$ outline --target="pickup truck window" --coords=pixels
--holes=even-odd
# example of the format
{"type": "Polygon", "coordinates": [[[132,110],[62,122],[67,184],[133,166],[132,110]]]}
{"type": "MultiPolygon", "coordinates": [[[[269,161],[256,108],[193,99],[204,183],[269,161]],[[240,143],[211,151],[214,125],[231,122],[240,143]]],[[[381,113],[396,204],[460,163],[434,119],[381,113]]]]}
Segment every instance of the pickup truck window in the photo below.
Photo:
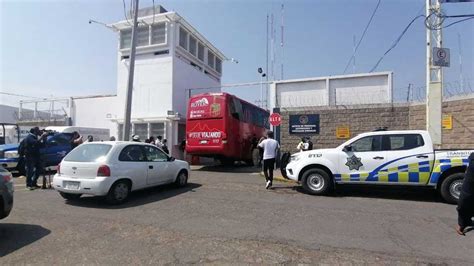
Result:
{"type": "Polygon", "coordinates": [[[352,148],[352,151],[357,152],[362,152],[379,151],[381,150],[382,136],[370,136],[359,139],[351,144],[352,148]]]}
{"type": "Polygon", "coordinates": [[[384,141],[383,150],[408,150],[423,146],[424,146],[424,142],[422,136],[418,134],[401,134],[397,135],[386,135],[384,141]]]}

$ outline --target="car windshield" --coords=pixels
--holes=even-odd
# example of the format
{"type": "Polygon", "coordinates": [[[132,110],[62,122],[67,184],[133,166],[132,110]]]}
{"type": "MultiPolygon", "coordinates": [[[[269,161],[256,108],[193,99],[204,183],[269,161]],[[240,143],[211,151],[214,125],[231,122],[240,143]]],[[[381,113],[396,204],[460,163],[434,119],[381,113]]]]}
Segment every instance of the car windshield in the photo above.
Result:
{"type": "Polygon", "coordinates": [[[108,153],[113,146],[109,144],[84,144],[79,146],[70,152],[64,159],[64,161],[81,162],[98,162],[103,161],[108,153]]]}

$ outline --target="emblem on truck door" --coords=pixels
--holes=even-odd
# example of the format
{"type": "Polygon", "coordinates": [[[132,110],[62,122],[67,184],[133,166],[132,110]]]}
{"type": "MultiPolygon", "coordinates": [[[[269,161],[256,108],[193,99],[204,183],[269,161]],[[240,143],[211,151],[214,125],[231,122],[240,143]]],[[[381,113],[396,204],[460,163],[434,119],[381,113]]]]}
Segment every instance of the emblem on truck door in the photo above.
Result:
{"type": "Polygon", "coordinates": [[[361,158],[354,156],[356,155],[351,155],[353,156],[347,158],[347,161],[345,165],[349,167],[349,170],[359,170],[360,167],[364,165],[361,162],[361,158]]]}

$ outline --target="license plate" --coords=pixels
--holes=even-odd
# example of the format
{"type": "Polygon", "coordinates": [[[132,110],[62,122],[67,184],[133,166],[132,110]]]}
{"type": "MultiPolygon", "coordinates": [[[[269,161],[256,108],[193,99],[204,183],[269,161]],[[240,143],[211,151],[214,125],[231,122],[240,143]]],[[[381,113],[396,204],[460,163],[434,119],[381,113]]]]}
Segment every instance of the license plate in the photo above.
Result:
{"type": "Polygon", "coordinates": [[[70,181],[64,181],[63,187],[66,189],[73,190],[79,190],[80,184],[80,182],[70,181]]]}
{"type": "Polygon", "coordinates": [[[209,142],[206,140],[202,140],[201,139],[200,144],[206,144],[209,142]]]}

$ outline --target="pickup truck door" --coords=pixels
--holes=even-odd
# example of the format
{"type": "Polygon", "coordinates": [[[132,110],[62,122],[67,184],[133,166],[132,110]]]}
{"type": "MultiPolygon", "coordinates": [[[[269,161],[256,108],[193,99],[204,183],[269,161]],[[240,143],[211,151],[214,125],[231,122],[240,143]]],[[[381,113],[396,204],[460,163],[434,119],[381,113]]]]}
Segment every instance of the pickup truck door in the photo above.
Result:
{"type": "Polygon", "coordinates": [[[339,172],[336,176],[336,181],[341,182],[365,182],[378,181],[377,176],[378,172],[373,172],[378,170],[386,161],[384,151],[382,151],[382,135],[375,135],[371,136],[368,136],[358,139],[346,146],[345,150],[341,150],[338,157],[338,166],[339,172]]]}
{"type": "Polygon", "coordinates": [[[384,135],[383,140],[383,149],[385,152],[386,164],[381,171],[386,182],[391,182],[403,184],[427,184],[429,180],[430,174],[433,166],[434,154],[432,147],[429,147],[424,141],[422,135],[414,133],[408,134],[396,134],[384,135]]]}
{"type": "Polygon", "coordinates": [[[59,134],[58,135],[48,136],[45,141],[44,146],[40,149],[40,153],[42,157],[44,167],[55,166],[59,164],[66,154],[70,152],[71,148],[70,140],[67,135],[59,134]]]}

